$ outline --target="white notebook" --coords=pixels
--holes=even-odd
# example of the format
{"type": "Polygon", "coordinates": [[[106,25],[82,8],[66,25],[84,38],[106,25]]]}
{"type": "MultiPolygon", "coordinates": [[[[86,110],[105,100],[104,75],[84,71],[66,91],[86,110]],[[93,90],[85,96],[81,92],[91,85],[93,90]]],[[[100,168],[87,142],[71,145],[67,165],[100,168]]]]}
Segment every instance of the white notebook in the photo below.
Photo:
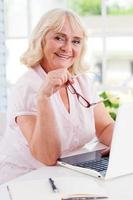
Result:
{"type": "Polygon", "coordinates": [[[10,198],[12,200],[30,200],[28,199],[37,200],[59,200],[66,199],[72,197],[80,197],[78,196],[84,197],[82,196],[91,197],[97,197],[102,196],[107,197],[107,195],[103,189],[93,180],[88,177],[54,177],[53,180],[59,191],[60,192],[56,193],[52,190],[52,188],[48,179],[40,180],[24,181],[12,183],[9,184],[8,187],[10,198]]]}

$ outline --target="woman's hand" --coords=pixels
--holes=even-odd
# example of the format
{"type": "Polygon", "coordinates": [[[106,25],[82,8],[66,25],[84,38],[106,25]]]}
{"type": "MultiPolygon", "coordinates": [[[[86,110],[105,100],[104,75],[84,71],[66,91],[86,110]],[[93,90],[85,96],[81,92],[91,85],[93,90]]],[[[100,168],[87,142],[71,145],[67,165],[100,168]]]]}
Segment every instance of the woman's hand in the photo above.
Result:
{"type": "Polygon", "coordinates": [[[110,152],[110,147],[107,147],[107,148],[101,151],[102,158],[103,157],[109,156],[110,152]]]}
{"type": "Polygon", "coordinates": [[[45,97],[49,97],[61,88],[67,81],[68,80],[70,80],[71,82],[72,77],[71,79],[71,74],[69,73],[67,69],[58,69],[56,70],[50,71],[47,75],[45,82],[41,87],[39,93],[44,95],[45,97]]]}

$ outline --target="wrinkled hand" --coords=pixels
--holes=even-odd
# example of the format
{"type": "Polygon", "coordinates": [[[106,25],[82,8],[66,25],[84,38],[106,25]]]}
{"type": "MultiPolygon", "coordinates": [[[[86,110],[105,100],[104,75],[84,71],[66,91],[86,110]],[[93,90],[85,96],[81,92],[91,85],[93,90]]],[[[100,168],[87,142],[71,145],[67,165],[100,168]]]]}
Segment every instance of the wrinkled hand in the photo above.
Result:
{"type": "Polygon", "coordinates": [[[59,69],[51,71],[47,74],[47,76],[44,84],[42,84],[42,85],[39,92],[42,95],[46,95],[44,96],[49,97],[61,88],[68,80],[72,82],[71,74],[69,73],[67,69],[59,69]]]}

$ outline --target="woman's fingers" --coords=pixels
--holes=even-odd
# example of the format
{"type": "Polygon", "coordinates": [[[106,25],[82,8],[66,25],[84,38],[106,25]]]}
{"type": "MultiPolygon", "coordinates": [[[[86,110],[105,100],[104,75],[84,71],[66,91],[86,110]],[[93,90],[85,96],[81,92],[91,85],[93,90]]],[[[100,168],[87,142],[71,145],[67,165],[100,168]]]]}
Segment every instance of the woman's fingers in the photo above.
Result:
{"type": "Polygon", "coordinates": [[[107,148],[101,151],[102,158],[103,157],[109,156],[110,151],[110,147],[107,147],[107,148]]]}
{"type": "Polygon", "coordinates": [[[71,74],[69,73],[67,69],[59,69],[51,71],[47,74],[47,76],[45,82],[42,86],[41,89],[41,93],[43,90],[43,94],[47,95],[45,96],[50,96],[57,91],[63,86],[64,86],[67,81],[70,80],[68,81],[72,82],[71,74]]]}

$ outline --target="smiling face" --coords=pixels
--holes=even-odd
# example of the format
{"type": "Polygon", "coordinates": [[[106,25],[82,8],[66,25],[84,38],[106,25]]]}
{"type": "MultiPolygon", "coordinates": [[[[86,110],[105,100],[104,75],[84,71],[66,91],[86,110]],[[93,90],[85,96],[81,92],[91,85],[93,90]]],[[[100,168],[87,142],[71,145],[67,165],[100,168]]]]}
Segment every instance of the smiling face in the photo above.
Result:
{"type": "Polygon", "coordinates": [[[57,69],[61,68],[65,68],[67,69],[71,67],[79,57],[82,49],[83,32],[78,29],[72,29],[68,20],[66,19],[64,24],[61,30],[59,31],[51,30],[46,34],[45,39],[43,43],[43,50],[44,54],[43,59],[41,64],[42,64],[46,72],[57,69]]]}

